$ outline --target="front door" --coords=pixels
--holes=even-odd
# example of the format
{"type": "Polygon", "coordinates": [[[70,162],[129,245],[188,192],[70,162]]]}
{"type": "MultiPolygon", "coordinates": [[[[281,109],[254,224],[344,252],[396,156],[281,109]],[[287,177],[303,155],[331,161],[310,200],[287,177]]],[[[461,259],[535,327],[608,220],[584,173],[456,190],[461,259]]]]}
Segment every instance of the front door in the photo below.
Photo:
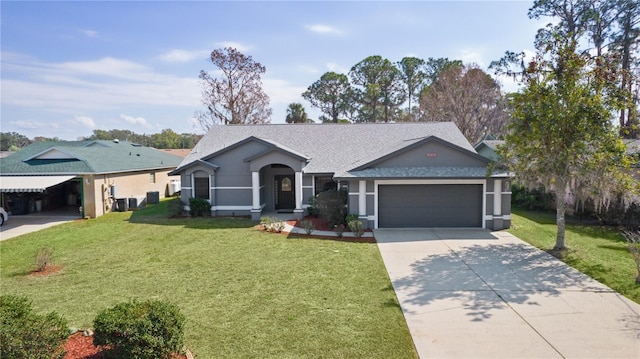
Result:
{"type": "Polygon", "coordinates": [[[284,209],[295,209],[295,196],[294,175],[278,175],[274,176],[275,192],[275,210],[284,209]]]}

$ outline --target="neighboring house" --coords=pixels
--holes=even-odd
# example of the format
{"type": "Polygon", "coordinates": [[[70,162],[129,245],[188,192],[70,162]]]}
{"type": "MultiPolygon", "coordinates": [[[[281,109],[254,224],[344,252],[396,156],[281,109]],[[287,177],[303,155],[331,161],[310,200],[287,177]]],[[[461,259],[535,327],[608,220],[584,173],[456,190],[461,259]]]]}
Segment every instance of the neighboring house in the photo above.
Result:
{"type": "Polygon", "coordinates": [[[510,227],[510,192],[507,173],[487,175],[488,160],[477,153],[453,123],[431,122],[425,123],[377,124],[329,124],[245,125],[213,126],[172,174],[181,176],[183,204],[188,205],[189,198],[196,197],[207,199],[211,204],[211,215],[250,215],[255,220],[269,212],[290,212],[298,219],[303,216],[311,198],[324,189],[336,186],[349,192],[348,212],[359,216],[369,228],[402,227],[474,227],[501,229],[510,227]]]}
{"type": "Polygon", "coordinates": [[[22,214],[42,210],[53,210],[67,207],[71,207],[78,211],[78,216],[94,218],[111,211],[121,208],[125,202],[127,207],[132,202],[139,205],[146,198],[147,192],[159,192],[155,197],[164,198],[170,179],[167,174],[178,165],[182,158],[155,149],[124,141],[95,141],[74,141],[36,142],[0,161],[0,191],[2,195],[2,206],[14,214],[22,214]]]}
{"type": "Polygon", "coordinates": [[[498,147],[505,144],[505,140],[496,140],[493,136],[485,136],[482,140],[475,145],[474,148],[478,154],[492,161],[496,161],[500,158],[497,152],[498,147]]]}

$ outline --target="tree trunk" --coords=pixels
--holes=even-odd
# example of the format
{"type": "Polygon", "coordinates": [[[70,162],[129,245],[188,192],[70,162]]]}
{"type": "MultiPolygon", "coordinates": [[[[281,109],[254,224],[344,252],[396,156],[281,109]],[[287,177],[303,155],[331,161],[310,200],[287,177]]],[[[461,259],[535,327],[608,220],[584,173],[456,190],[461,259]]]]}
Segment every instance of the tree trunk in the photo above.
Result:
{"type": "Polygon", "coordinates": [[[561,251],[566,249],[565,244],[565,222],[566,202],[565,204],[566,187],[567,183],[565,178],[558,178],[556,182],[556,218],[557,230],[556,243],[554,247],[554,251],[561,251]]]}

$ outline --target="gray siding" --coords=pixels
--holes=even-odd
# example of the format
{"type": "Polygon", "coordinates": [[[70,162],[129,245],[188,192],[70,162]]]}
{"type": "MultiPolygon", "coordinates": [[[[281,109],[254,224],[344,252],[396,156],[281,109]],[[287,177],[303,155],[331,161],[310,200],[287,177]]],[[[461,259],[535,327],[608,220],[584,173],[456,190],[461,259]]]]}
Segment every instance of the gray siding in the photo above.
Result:
{"type": "Polygon", "coordinates": [[[393,167],[482,167],[486,166],[486,161],[480,159],[454,148],[450,147],[438,142],[428,142],[420,146],[415,147],[400,153],[396,156],[384,160],[373,165],[372,168],[393,167]]]}

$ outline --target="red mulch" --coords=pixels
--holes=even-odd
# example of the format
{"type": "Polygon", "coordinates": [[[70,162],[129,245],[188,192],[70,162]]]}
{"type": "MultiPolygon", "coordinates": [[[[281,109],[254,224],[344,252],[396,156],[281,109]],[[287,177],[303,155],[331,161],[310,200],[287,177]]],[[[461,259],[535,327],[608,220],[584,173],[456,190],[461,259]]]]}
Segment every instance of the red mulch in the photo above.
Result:
{"type": "Polygon", "coordinates": [[[32,276],[46,276],[51,275],[57,273],[61,271],[63,267],[62,266],[54,265],[47,265],[42,271],[36,270],[33,271],[29,273],[32,276]]]}
{"type": "MultiPolygon", "coordinates": [[[[330,228],[325,220],[317,217],[307,216],[302,219],[298,220],[291,220],[285,221],[290,225],[300,228],[305,229],[301,222],[306,220],[312,222],[314,226],[314,231],[328,231],[335,232],[334,228],[330,228]]],[[[352,237],[322,236],[315,234],[312,231],[311,237],[316,238],[350,242],[367,243],[376,243],[374,237],[364,237],[358,238],[352,237]]],[[[307,234],[290,234],[289,237],[307,237],[307,234]]],[[[373,232],[369,229],[366,229],[365,232],[373,232]]],[[[346,230],[344,233],[348,233],[350,231],[346,230]]]]}
{"type": "MultiPolygon", "coordinates": [[[[66,352],[64,359],[104,359],[103,347],[93,345],[93,336],[84,336],[82,332],[77,332],[70,336],[64,347],[66,352]]],[[[173,354],[172,359],[188,359],[187,355],[173,354]]]]}
{"type": "Polygon", "coordinates": [[[70,336],[65,345],[65,349],[66,353],[63,359],[100,359],[104,358],[104,354],[102,352],[102,348],[93,345],[93,336],[84,336],[82,332],[77,332],[70,336]]]}

